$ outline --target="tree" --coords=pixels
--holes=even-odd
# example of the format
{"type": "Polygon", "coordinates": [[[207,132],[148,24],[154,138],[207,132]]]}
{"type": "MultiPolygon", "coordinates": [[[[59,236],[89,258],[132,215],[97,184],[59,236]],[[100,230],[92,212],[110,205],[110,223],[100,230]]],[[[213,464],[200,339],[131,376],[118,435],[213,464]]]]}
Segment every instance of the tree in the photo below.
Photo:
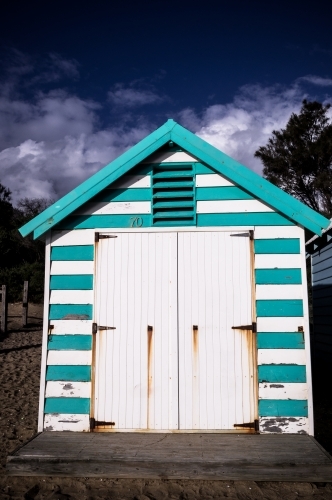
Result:
{"type": "Polygon", "coordinates": [[[5,284],[8,286],[9,300],[21,300],[23,280],[29,280],[29,294],[31,300],[39,301],[43,299],[44,263],[44,242],[34,240],[30,235],[23,239],[17,229],[36,216],[50,204],[49,200],[41,198],[25,198],[19,201],[17,207],[12,206],[11,191],[0,183],[0,285],[5,284]]]}
{"type": "Polygon", "coordinates": [[[331,106],[330,104],[324,105],[316,101],[311,102],[304,100],[299,114],[292,114],[285,128],[278,131],[274,130],[266,146],[259,147],[254,156],[260,158],[264,166],[263,175],[266,179],[284,190],[312,208],[328,217],[332,217],[332,123],[328,118],[327,113],[331,106]]]}

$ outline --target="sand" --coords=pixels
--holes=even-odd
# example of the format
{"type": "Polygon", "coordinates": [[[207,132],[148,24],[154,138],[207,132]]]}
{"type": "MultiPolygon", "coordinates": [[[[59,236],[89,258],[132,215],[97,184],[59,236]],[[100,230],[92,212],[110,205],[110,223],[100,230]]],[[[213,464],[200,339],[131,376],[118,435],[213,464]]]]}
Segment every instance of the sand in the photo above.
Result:
{"type": "MultiPolygon", "coordinates": [[[[6,456],[18,446],[32,437],[37,431],[37,422],[41,345],[41,327],[42,305],[29,305],[29,327],[23,330],[21,326],[21,304],[9,305],[9,332],[5,337],[0,339],[0,431],[1,435],[0,466],[0,499],[53,500],[80,500],[123,499],[150,500],[179,499],[183,500],[228,498],[244,500],[261,499],[277,500],[286,499],[332,499],[332,483],[306,483],[235,481],[163,480],[122,480],[89,478],[25,477],[7,477],[5,469],[6,456]]],[[[317,432],[325,439],[327,444],[331,443],[331,421],[331,404],[327,405],[325,397],[323,404],[316,406],[322,409],[316,420],[321,426],[317,432]]]]}

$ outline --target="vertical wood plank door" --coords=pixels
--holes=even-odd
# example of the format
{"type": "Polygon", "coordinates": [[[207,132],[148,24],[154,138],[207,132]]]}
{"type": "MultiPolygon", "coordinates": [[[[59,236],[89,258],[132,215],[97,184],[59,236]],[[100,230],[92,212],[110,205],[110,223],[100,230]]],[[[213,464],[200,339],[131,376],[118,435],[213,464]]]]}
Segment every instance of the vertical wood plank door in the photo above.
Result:
{"type": "Polygon", "coordinates": [[[98,326],[114,326],[115,330],[98,330],[96,337],[94,417],[97,422],[113,422],[112,430],[139,430],[143,429],[158,430],[178,429],[178,350],[177,327],[177,233],[119,233],[112,238],[100,239],[97,245],[95,317],[98,326]]]}
{"type": "Polygon", "coordinates": [[[253,352],[253,333],[249,330],[232,329],[233,326],[251,325],[252,321],[252,297],[250,243],[248,235],[226,232],[178,232],[178,317],[179,339],[179,430],[234,430],[234,424],[253,422],[255,415],[255,406],[253,352]]]}

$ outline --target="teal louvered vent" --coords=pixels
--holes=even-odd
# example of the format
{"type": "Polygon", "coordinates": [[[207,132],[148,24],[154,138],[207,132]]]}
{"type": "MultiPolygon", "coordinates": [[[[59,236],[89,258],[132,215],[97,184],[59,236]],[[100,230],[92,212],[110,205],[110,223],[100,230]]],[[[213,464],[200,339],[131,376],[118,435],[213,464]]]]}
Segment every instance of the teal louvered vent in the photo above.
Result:
{"type": "Polygon", "coordinates": [[[173,226],[196,225],[195,193],[194,170],[192,164],[161,164],[153,167],[152,174],[152,214],[154,226],[173,226]]]}

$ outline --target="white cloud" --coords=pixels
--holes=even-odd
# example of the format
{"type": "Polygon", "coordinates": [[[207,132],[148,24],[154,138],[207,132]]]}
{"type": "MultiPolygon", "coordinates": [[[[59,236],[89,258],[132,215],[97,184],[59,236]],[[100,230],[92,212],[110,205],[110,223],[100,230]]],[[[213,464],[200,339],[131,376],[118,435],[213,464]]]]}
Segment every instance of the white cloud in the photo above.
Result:
{"type": "Polygon", "coordinates": [[[4,149],[0,153],[0,182],[11,189],[14,202],[24,197],[43,197],[56,199],[68,192],[140,140],[150,132],[144,127],[127,131],[119,127],[116,130],[112,129],[80,135],[76,137],[68,135],[55,141],[34,141],[29,139],[16,146],[4,149]]]}
{"type": "Polygon", "coordinates": [[[79,77],[79,73],[78,68],[79,65],[77,61],[73,59],[65,59],[58,54],[52,52],[49,56],[53,67],[58,68],[59,72],[66,76],[70,78],[76,79],[79,77]]]}
{"type": "Polygon", "coordinates": [[[301,82],[305,82],[321,87],[325,87],[332,86],[332,79],[330,78],[321,77],[316,75],[305,75],[307,76],[300,77],[297,81],[301,82]]]}
{"type": "MultiPolygon", "coordinates": [[[[159,104],[163,98],[158,96],[154,90],[139,90],[134,85],[126,87],[120,85],[112,89],[110,98],[114,105],[119,103],[117,121],[114,125],[101,128],[99,117],[101,105],[60,89],[47,92],[34,94],[33,99],[24,98],[4,82],[0,90],[0,182],[11,189],[15,202],[24,197],[44,197],[56,199],[62,196],[153,131],[157,127],[134,109],[145,104],[159,104]]],[[[255,171],[261,173],[262,167],[259,160],[254,158],[254,152],[261,146],[266,144],[274,129],[279,129],[285,126],[292,112],[299,112],[303,98],[314,99],[305,89],[305,82],[298,79],[288,88],[277,86],[248,85],[241,87],[230,103],[212,105],[199,113],[193,108],[182,109],[177,115],[179,122],[207,141],[255,171]]],[[[75,69],[68,65],[66,72],[75,76],[75,69]]],[[[24,60],[24,66],[28,72],[29,61],[24,60]]]]}
{"type": "Polygon", "coordinates": [[[125,108],[132,108],[146,105],[155,104],[161,103],[164,99],[160,96],[153,90],[149,89],[145,90],[145,89],[136,88],[133,86],[126,87],[121,84],[116,84],[108,93],[108,99],[111,104],[118,107],[125,108]]]}
{"type": "Polygon", "coordinates": [[[262,173],[262,165],[259,159],[254,157],[254,153],[260,146],[264,146],[271,136],[272,131],[284,128],[293,112],[299,112],[303,99],[311,97],[301,85],[299,79],[288,88],[278,85],[267,87],[259,85],[248,85],[241,87],[231,103],[209,106],[199,115],[192,109],[185,109],[179,113],[181,123],[189,128],[202,138],[235,159],[258,173],[262,173]]]}
{"type": "Polygon", "coordinates": [[[0,97],[0,149],[19,143],[27,139],[31,139],[35,141],[52,141],[60,139],[67,135],[77,136],[81,134],[91,134],[95,125],[98,120],[95,112],[100,106],[91,101],[83,100],[76,96],[72,96],[61,90],[57,91],[53,91],[47,94],[40,94],[33,103],[29,101],[21,99],[11,99],[6,96],[0,97]]]}

